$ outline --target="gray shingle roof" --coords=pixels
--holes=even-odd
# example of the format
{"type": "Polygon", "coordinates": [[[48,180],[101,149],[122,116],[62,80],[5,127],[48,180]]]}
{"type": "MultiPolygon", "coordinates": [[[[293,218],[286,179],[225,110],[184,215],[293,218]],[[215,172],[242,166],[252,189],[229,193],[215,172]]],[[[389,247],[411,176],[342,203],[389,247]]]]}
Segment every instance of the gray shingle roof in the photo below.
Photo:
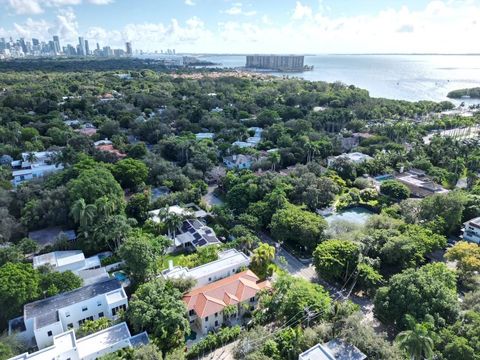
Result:
{"type": "Polygon", "coordinates": [[[115,279],[109,279],[109,280],[82,287],[71,291],[24,305],[24,316],[26,320],[33,318],[37,318],[35,327],[40,328],[58,321],[58,310],[97,296],[101,294],[105,294],[122,287],[119,281],[115,279]]]}

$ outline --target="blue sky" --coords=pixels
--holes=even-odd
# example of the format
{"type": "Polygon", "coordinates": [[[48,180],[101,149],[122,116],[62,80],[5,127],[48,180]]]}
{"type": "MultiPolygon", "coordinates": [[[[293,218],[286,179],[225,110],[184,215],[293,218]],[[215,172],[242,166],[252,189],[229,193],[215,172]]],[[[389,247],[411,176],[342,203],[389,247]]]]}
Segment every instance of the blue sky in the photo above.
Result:
{"type": "Polygon", "coordinates": [[[266,52],[277,53],[333,53],[394,52],[480,52],[480,45],[477,38],[480,33],[480,0],[261,0],[97,0],[0,0],[0,36],[50,39],[52,35],[59,34],[63,42],[75,42],[77,37],[81,35],[93,42],[121,46],[127,41],[132,41],[135,48],[150,51],[173,48],[180,52],[239,53],[266,52]]]}

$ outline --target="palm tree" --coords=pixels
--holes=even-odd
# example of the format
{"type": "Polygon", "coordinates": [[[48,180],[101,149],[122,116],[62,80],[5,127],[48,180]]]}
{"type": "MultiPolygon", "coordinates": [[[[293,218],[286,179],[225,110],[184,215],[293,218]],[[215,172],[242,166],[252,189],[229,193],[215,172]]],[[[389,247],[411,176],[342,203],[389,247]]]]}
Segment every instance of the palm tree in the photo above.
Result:
{"type": "Polygon", "coordinates": [[[255,236],[251,235],[246,235],[238,238],[239,245],[240,245],[242,250],[251,249],[255,243],[256,243],[257,239],[255,236]]]}
{"type": "Polygon", "coordinates": [[[271,246],[266,243],[261,243],[260,246],[255,249],[251,258],[251,267],[254,272],[261,278],[266,277],[268,272],[268,266],[272,263],[275,258],[275,247],[271,246]]]}
{"type": "Polygon", "coordinates": [[[115,212],[116,208],[115,203],[111,201],[108,197],[104,196],[102,196],[95,201],[95,206],[97,211],[97,215],[101,215],[103,217],[107,217],[111,215],[115,212]]]}
{"type": "Polygon", "coordinates": [[[26,160],[31,164],[35,163],[37,160],[36,154],[33,152],[29,152],[27,155],[26,160]]]}
{"type": "Polygon", "coordinates": [[[276,151],[269,153],[269,160],[271,161],[272,165],[272,170],[275,171],[276,165],[280,163],[280,154],[276,151]]]}
{"type": "Polygon", "coordinates": [[[398,334],[395,340],[404,351],[409,355],[411,360],[431,359],[433,356],[433,350],[434,344],[432,339],[430,336],[430,332],[426,324],[422,323],[416,323],[415,319],[410,315],[406,314],[406,318],[409,329],[398,334]]]}
{"type": "Polygon", "coordinates": [[[176,213],[170,212],[163,220],[163,221],[166,225],[168,230],[168,234],[170,238],[175,239],[176,235],[176,229],[181,226],[184,220],[185,220],[183,216],[176,213]]]}
{"type": "Polygon", "coordinates": [[[74,203],[71,209],[70,213],[76,223],[80,225],[80,227],[84,228],[93,222],[96,214],[96,206],[92,204],[86,204],[85,199],[81,198],[74,203]]]}
{"type": "Polygon", "coordinates": [[[309,141],[307,142],[306,142],[304,146],[307,151],[307,163],[309,163],[310,162],[312,158],[312,154],[313,146],[311,142],[309,141]]]}

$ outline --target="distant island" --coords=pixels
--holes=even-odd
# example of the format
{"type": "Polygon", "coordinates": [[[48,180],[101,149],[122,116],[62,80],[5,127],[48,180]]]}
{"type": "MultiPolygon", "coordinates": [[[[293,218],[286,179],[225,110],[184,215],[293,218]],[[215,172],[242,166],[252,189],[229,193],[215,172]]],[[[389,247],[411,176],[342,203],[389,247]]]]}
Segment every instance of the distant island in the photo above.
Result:
{"type": "Polygon", "coordinates": [[[477,88],[469,88],[456,90],[452,91],[447,94],[447,97],[453,99],[460,99],[465,98],[480,99],[480,87],[475,87],[477,88]]]}

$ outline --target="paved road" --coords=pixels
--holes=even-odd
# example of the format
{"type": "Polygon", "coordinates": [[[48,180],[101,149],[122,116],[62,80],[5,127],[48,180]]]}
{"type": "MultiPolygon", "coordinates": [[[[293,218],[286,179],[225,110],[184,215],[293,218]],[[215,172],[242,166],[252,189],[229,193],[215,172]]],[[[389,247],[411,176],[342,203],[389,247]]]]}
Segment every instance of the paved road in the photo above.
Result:
{"type": "Polygon", "coordinates": [[[214,195],[214,193],[215,189],[216,191],[217,185],[210,185],[212,186],[208,186],[207,194],[205,194],[202,198],[208,205],[213,206],[218,205],[222,205],[223,203],[223,201],[219,198],[214,195]]]}
{"type": "Polygon", "coordinates": [[[233,350],[237,342],[238,341],[235,341],[231,343],[217,349],[211,353],[199,359],[202,360],[234,360],[233,354],[233,350]]]}
{"type": "MultiPolygon", "coordinates": [[[[301,277],[309,281],[316,282],[322,285],[327,290],[328,290],[331,296],[338,299],[346,299],[348,294],[349,288],[344,289],[340,289],[319,278],[316,273],[315,268],[311,262],[305,263],[301,262],[284,248],[265,233],[260,233],[259,236],[261,240],[270,244],[271,245],[276,247],[276,254],[275,263],[286,271],[295,276],[301,277]],[[283,257],[286,261],[282,261],[283,257]]],[[[375,329],[382,330],[379,321],[374,317],[373,310],[373,302],[368,298],[362,298],[352,295],[351,294],[348,298],[353,302],[360,306],[361,310],[365,317],[365,320],[373,325],[375,329]]]]}

